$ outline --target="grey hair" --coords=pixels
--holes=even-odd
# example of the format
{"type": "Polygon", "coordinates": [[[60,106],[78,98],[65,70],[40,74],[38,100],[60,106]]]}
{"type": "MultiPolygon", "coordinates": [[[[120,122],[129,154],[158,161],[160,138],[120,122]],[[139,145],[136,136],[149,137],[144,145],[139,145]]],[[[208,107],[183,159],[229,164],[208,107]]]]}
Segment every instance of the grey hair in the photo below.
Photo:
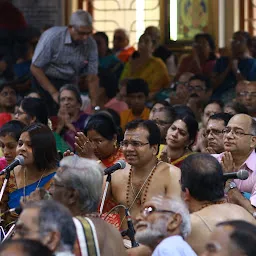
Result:
{"type": "Polygon", "coordinates": [[[103,180],[103,169],[96,161],[78,157],[77,154],[73,156],[65,157],[60,161],[60,167],[62,168],[62,172],[58,173],[56,177],[60,177],[63,183],[68,187],[77,190],[79,195],[79,199],[80,209],[82,213],[91,213],[96,211],[101,197],[103,180]]]}
{"type": "Polygon", "coordinates": [[[60,233],[60,243],[56,251],[66,251],[72,252],[73,250],[76,238],[76,229],[70,211],[66,207],[59,203],[53,200],[42,200],[44,201],[31,202],[25,205],[24,209],[34,208],[39,210],[38,223],[40,233],[40,237],[43,239],[47,233],[52,231],[56,231],[60,233]]]}
{"type": "Polygon", "coordinates": [[[123,32],[125,35],[126,39],[130,40],[129,39],[129,34],[127,30],[125,29],[119,28],[115,30],[114,33],[115,34],[117,32],[123,32]]]}
{"type": "Polygon", "coordinates": [[[80,9],[71,14],[70,21],[70,25],[73,26],[78,26],[76,27],[85,26],[92,26],[92,17],[89,12],[85,11],[81,9],[80,9]]]}
{"type": "Polygon", "coordinates": [[[184,239],[191,233],[191,224],[190,215],[187,207],[185,203],[180,198],[176,197],[174,198],[169,198],[171,199],[167,200],[169,205],[170,210],[176,213],[181,215],[182,219],[182,222],[180,227],[181,235],[184,239]]]}
{"type": "Polygon", "coordinates": [[[59,97],[58,101],[60,102],[60,97],[61,93],[65,90],[73,92],[76,98],[76,99],[79,103],[80,104],[82,105],[82,99],[81,97],[79,88],[76,85],[72,84],[66,84],[62,86],[59,90],[59,97]]]}
{"type": "Polygon", "coordinates": [[[256,122],[251,116],[251,132],[255,137],[256,135],[256,122]]]}

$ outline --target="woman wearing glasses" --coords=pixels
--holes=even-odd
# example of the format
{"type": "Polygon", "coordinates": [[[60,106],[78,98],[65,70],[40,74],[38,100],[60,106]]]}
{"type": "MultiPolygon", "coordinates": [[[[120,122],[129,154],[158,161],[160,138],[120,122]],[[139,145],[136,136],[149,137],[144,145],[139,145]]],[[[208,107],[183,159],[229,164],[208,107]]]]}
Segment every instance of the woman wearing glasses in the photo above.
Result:
{"type": "MultiPolygon", "coordinates": [[[[2,213],[9,209],[20,207],[20,200],[38,188],[48,188],[51,181],[56,172],[58,159],[55,140],[52,132],[47,126],[39,123],[34,123],[34,124],[27,126],[23,131],[20,136],[16,150],[17,155],[24,157],[24,164],[21,166],[17,166],[13,171],[6,188],[3,199],[0,206],[2,213]]],[[[8,224],[17,218],[17,214],[6,214],[4,216],[5,224],[8,224]]]]}
{"type": "Polygon", "coordinates": [[[166,138],[167,146],[163,150],[161,155],[161,159],[166,162],[170,163],[178,167],[179,167],[185,158],[194,153],[191,149],[196,137],[198,130],[198,122],[194,118],[189,115],[182,117],[178,117],[173,123],[168,130],[166,138]]]}

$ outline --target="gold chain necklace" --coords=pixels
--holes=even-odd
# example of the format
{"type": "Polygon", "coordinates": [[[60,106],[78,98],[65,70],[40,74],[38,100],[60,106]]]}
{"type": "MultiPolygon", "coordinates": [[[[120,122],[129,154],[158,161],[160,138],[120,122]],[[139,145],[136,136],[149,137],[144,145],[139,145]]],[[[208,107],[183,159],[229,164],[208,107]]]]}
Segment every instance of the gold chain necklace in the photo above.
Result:
{"type": "MultiPolygon", "coordinates": [[[[26,193],[26,169],[24,169],[24,182],[23,195],[25,201],[26,193]]],[[[45,173],[46,169],[45,169],[42,174],[40,178],[37,183],[36,189],[35,190],[38,188],[45,173]]]]}

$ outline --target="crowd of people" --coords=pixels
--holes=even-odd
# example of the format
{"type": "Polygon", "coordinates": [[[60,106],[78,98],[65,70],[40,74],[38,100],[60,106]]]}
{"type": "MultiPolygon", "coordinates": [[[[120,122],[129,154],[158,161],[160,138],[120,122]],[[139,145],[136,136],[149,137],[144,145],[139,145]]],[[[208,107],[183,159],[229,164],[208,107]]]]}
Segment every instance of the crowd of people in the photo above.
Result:
{"type": "MultiPolygon", "coordinates": [[[[160,30],[156,27],[148,26],[138,40],[138,48],[130,45],[128,31],[119,28],[114,31],[113,49],[109,49],[109,38],[103,30],[94,33],[92,16],[87,12],[79,9],[72,13],[68,27],[50,27],[40,35],[33,33],[21,42],[11,44],[12,51],[0,52],[0,144],[1,150],[0,171],[17,161],[17,155],[22,161],[10,171],[0,172],[0,185],[5,187],[0,203],[1,217],[1,239],[5,240],[0,246],[0,256],[51,255],[63,256],[108,255],[174,255],[187,256],[202,255],[249,256],[256,255],[256,94],[256,63],[253,37],[245,31],[234,32],[226,57],[220,54],[211,35],[204,33],[195,35],[191,53],[179,56],[160,43],[160,30]],[[127,165],[109,175],[104,176],[105,170],[123,159],[127,165]],[[241,170],[249,175],[246,179],[238,175],[241,170]],[[14,54],[19,46],[19,55],[14,54]]],[[[27,29],[25,22],[22,29],[27,29]]]]}

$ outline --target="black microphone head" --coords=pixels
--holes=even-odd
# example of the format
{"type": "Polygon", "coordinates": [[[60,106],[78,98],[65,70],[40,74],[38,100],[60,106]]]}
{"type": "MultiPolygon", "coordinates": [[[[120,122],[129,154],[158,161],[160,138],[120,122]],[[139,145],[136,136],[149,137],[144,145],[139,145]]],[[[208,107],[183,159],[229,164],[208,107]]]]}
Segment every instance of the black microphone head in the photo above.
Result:
{"type": "Polygon", "coordinates": [[[124,160],[120,160],[118,161],[114,164],[119,164],[120,165],[120,169],[124,169],[126,166],[126,162],[124,160]]]}
{"type": "Polygon", "coordinates": [[[249,172],[247,170],[243,169],[242,169],[238,171],[237,174],[238,179],[242,180],[246,180],[249,176],[249,172]]]}
{"type": "Polygon", "coordinates": [[[24,157],[21,155],[19,155],[15,157],[15,160],[18,160],[20,165],[24,165],[24,157]]]}

